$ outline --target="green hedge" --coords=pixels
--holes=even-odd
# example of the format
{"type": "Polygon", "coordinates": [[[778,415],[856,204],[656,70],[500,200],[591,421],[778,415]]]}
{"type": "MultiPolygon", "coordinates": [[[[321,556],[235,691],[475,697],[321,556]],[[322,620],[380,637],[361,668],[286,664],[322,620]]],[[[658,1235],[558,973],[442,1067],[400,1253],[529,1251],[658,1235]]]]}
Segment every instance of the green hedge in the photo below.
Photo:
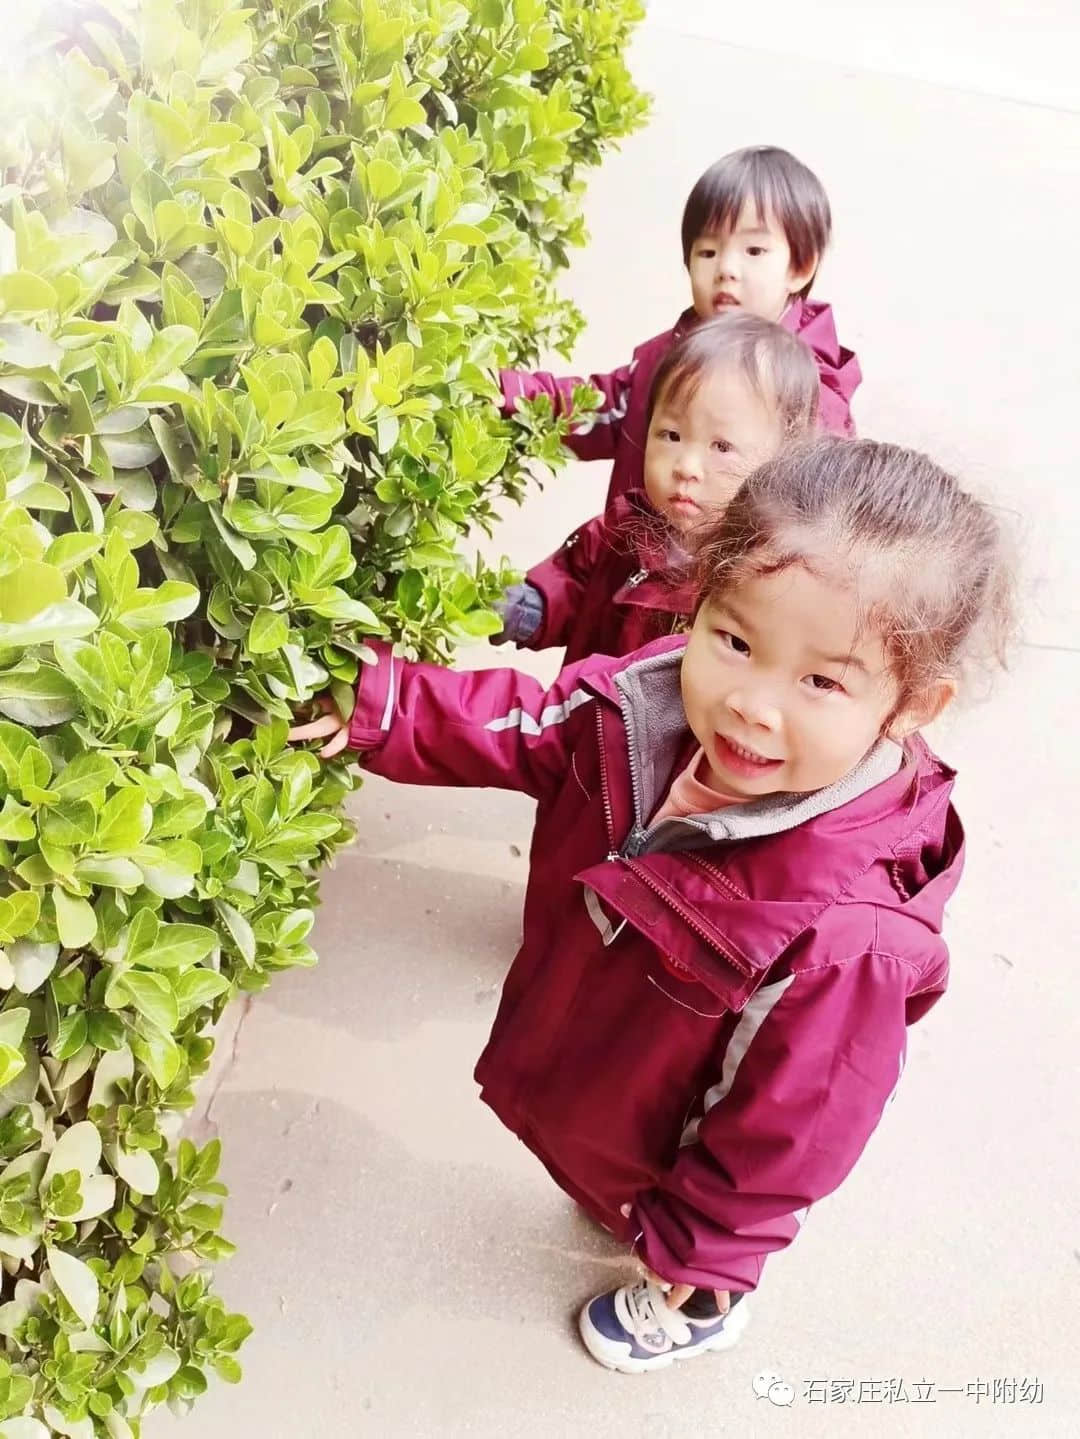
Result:
{"type": "Polygon", "coordinates": [[[216,1141],[200,1151],[177,1135],[214,1046],[207,1030],[236,990],[259,991],[278,969],[308,965],[318,869],[352,834],[341,807],[353,784],[345,771],[284,747],[287,718],[327,684],[350,691],[367,635],[389,634],[415,653],[445,658],[457,638],[489,634],[502,575],[460,558],[466,528],[491,523],[499,497],[523,495],[530,459],[558,462],[558,428],[540,406],[508,423],[497,416],[493,369],[572,342],[581,319],[552,289],[568,245],[582,242],[580,171],[645,114],[621,58],[639,0],[280,0],[245,10],[231,0],[104,0],[100,4],[27,2],[9,13],[0,98],[0,1106],[0,1439],[138,1435],[140,1414],[159,1401],[186,1407],[214,1373],[233,1381],[248,1323],[215,1298],[203,1263],[224,1255],[216,1141]]]}

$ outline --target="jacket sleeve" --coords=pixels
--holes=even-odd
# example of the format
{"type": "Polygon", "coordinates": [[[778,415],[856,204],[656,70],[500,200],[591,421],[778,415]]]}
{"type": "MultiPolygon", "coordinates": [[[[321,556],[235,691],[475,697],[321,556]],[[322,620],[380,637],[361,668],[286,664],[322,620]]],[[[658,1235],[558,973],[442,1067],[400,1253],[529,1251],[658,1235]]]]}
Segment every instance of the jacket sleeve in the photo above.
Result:
{"type": "Polygon", "coordinates": [[[390,646],[377,642],[378,664],[363,667],[349,730],[349,747],[362,753],[364,767],[398,782],[431,785],[489,787],[520,791],[538,798],[557,789],[569,766],[581,719],[576,712],[596,702],[593,691],[579,683],[585,673],[602,666],[588,659],[565,668],[548,689],[530,676],[505,668],[462,673],[437,665],[407,662],[393,655],[390,646]]]}
{"type": "Polygon", "coordinates": [[[543,609],[542,621],[527,639],[518,643],[535,650],[566,645],[581,614],[585,593],[600,554],[609,543],[604,517],[598,516],[576,530],[554,553],[527,572],[526,581],[541,597],[543,609]]]}
{"type": "Polygon", "coordinates": [[[551,399],[554,413],[557,417],[569,410],[574,389],[585,383],[600,392],[603,399],[598,410],[582,416],[565,439],[565,444],[580,460],[613,459],[621,427],[628,406],[634,363],[630,363],[608,373],[595,373],[585,377],[557,377],[548,372],[500,371],[500,383],[503,399],[503,413],[509,415],[514,412],[518,399],[530,400],[545,394],[551,399]]]}
{"type": "Polygon", "coordinates": [[[906,1054],[906,1023],[920,1017],[944,990],[945,959],[936,980],[928,981],[912,962],[889,956],[866,954],[847,960],[802,970],[761,987],[739,1015],[711,1084],[686,1131],[675,1162],[656,1187],[639,1195],[633,1212],[636,1252],[662,1278],[709,1288],[748,1292],[757,1286],[768,1253],[785,1248],[795,1237],[810,1206],[837,1188],[856,1163],[897,1086],[906,1054]]]}

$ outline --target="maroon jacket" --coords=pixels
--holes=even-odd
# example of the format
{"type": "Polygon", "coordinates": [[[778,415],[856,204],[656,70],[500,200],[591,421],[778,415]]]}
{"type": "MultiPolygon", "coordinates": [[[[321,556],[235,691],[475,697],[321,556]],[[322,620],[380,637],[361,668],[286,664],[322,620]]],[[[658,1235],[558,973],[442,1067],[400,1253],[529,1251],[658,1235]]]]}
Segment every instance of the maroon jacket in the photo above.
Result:
{"type": "Polygon", "coordinates": [[[528,571],[525,580],[533,596],[522,596],[515,585],[504,607],[504,631],[495,641],[512,640],[522,648],[539,649],[565,645],[565,664],[595,654],[623,656],[683,627],[694,607],[694,587],[687,572],[670,553],[665,523],[656,513],[642,490],[618,497],[607,514],[593,518],[574,532],[555,553],[528,571]]]}
{"type": "MultiPolygon", "coordinates": [[[[630,490],[642,488],[648,398],[653,376],[663,356],[697,322],[694,310],[686,310],[672,329],[637,346],[630,363],[608,374],[592,374],[585,380],[575,377],[558,378],[551,373],[504,370],[500,375],[504,413],[512,413],[518,398],[532,399],[541,394],[550,395],[556,414],[569,403],[574,387],[587,382],[604,396],[599,410],[585,418],[565,440],[579,460],[614,459],[607,502],[630,490]]],[[[862,377],[855,353],[839,344],[830,305],[796,298],[778,323],[812,348],[820,371],[819,423],[823,430],[841,434],[855,434],[849,402],[862,377]]]]}
{"type": "Polygon", "coordinates": [[[511,669],[463,673],[400,661],[381,646],[378,666],[364,670],[349,737],[370,769],[403,782],[516,789],[538,799],[520,948],[506,979],[494,1027],[475,1073],[485,1100],[544,1163],[560,1185],[669,1281],[743,1291],[756,1287],[767,1255],[792,1242],[809,1206],[836,1188],[855,1163],[897,1085],[906,1049],[906,1026],[920,1018],[944,991],[949,966],[939,924],[962,867],[962,831],[949,802],[953,776],[916,737],[901,768],[899,750],[883,740],[849,777],[814,795],[776,797],[649,826],[690,740],[680,697],[681,641],[666,639],[627,659],[593,658],[564,669],[550,689],[511,669]]]}

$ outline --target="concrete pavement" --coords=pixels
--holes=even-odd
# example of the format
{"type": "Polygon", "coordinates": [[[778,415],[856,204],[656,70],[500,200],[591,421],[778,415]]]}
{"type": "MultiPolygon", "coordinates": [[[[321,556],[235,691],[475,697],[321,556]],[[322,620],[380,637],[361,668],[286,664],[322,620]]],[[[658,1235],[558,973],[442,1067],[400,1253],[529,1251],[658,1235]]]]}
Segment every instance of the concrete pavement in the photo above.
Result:
{"type": "MultiPolygon", "coordinates": [[[[372,778],[355,801],[363,837],[326,879],[316,941],[323,961],[315,972],[284,975],[250,1009],[206,1120],[224,1137],[228,1232],[241,1252],[218,1272],[223,1294],[256,1322],[240,1388],[214,1387],[187,1425],[201,1439],[491,1436],[671,1439],[698,1434],[1064,1439],[1080,1431],[1080,1387],[1075,1358],[1080,1267],[1075,821],[1080,795],[1075,745],[1080,607],[1074,556],[1080,525],[1074,266],[1080,250],[1080,119],[1060,47],[1080,41],[1080,18],[1069,3],[1024,5],[1025,31],[995,31],[970,0],[945,0],[914,38],[912,7],[818,4],[814,39],[787,0],[722,29],[712,6],[656,0],[632,56],[638,81],[657,96],[654,121],[593,179],[588,206],[593,239],[566,283],[590,320],[576,361],[609,369],[685,304],[677,238],[680,207],[693,178],[720,152],[756,140],[787,144],[821,173],[833,201],[838,240],[820,284],[868,377],[855,405],[862,432],[926,447],[1015,514],[1024,553],[1028,646],[987,703],[969,702],[935,738],[962,773],[957,798],[969,831],[969,870],[948,917],[954,964],[951,995],[912,1031],[908,1068],[896,1100],[850,1181],[816,1209],[795,1247],[771,1260],[739,1350],[639,1380],[605,1373],[585,1357],[572,1335],[575,1306],[625,1267],[621,1251],[580,1218],[534,1160],[477,1101],[471,1078],[517,938],[532,806],[513,794],[397,790],[372,778]],[[755,1397],[751,1380],[762,1369],[782,1374],[798,1394],[790,1410],[755,1397]],[[995,1378],[1031,1381],[1010,1404],[966,1388],[995,1378]],[[838,1381],[855,1381],[847,1403],[811,1401],[806,1381],[838,1381]],[[858,1382],[904,1380],[908,1402],[884,1403],[858,1382]]],[[[507,520],[493,547],[523,564],[541,556],[602,503],[605,468],[575,467],[507,520]]],[[[488,665],[499,657],[478,650],[462,662],[488,665]]],[[[552,674],[552,655],[528,664],[552,674]]]]}

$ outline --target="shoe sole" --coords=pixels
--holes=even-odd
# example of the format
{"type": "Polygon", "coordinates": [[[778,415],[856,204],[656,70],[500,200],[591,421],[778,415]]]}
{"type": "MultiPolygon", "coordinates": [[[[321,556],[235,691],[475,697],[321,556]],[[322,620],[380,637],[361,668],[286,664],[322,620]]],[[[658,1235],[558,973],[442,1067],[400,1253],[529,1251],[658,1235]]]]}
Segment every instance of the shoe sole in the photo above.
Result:
{"type": "Polygon", "coordinates": [[[733,1348],[740,1340],[751,1318],[745,1298],[730,1313],[721,1331],[698,1344],[684,1346],[653,1357],[642,1359],[632,1358],[625,1353],[625,1345],[611,1340],[597,1330],[589,1317],[587,1304],[580,1310],[578,1325],[582,1340],[591,1357],[607,1369],[624,1374],[638,1374],[669,1367],[678,1361],[695,1357],[707,1352],[718,1352],[733,1348]]]}

